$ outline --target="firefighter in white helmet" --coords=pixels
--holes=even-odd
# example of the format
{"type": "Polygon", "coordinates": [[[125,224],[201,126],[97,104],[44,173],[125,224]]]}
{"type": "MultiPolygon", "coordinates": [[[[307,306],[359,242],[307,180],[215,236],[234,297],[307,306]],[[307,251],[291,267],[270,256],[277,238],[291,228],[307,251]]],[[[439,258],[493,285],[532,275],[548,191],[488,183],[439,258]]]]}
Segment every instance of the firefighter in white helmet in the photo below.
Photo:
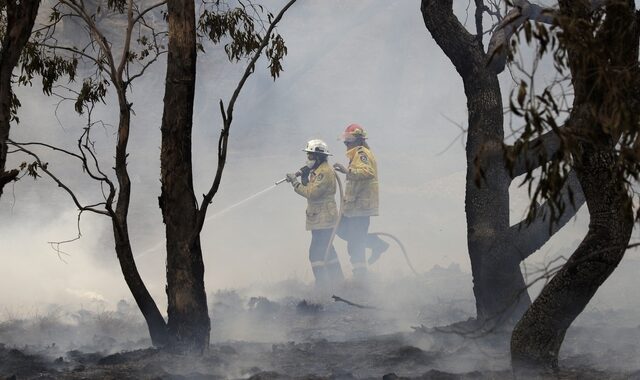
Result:
{"type": "Polygon", "coordinates": [[[287,174],[287,181],[292,184],[295,192],[306,198],[308,202],[306,213],[306,229],[311,231],[312,236],[309,251],[309,257],[317,285],[323,287],[333,283],[339,282],[344,279],[339,260],[333,245],[329,246],[333,229],[337,221],[338,214],[335,200],[336,186],[336,179],[332,169],[326,160],[330,154],[326,143],[319,139],[309,140],[304,150],[307,154],[307,164],[297,173],[287,174]],[[301,183],[296,177],[301,176],[301,183]]]}
{"type": "Polygon", "coordinates": [[[343,208],[343,213],[337,233],[343,239],[347,241],[347,247],[355,278],[363,277],[367,274],[366,248],[370,248],[372,252],[368,263],[373,264],[390,245],[381,239],[377,235],[368,233],[370,222],[370,217],[378,215],[379,198],[378,193],[378,174],[376,160],[367,143],[365,130],[359,124],[351,124],[344,131],[342,138],[347,150],[346,155],[349,160],[348,168],[338,163],[333,166],[336,171],[346,174],[346,185],[343,208]]]}

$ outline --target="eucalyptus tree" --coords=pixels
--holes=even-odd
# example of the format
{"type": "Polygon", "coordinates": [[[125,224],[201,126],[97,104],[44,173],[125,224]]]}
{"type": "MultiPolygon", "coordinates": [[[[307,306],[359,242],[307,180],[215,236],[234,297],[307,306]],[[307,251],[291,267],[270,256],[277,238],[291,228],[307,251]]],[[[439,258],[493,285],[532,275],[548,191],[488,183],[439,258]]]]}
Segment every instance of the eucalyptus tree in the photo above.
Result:
{"type": "Polygon", "coordinates": [[[510,224],[509,187],[516,178],[544,165],[559,148],[561,142],[556,135],[551,133],[539,136],[528,143],[539,148],[535,153],[531,150],[517,151],[505,142],[505,123],[501,89],[498,76],[504,70],[510,40],[516,28],[527,19],[542,19],[547,16],[536,7],[515,6],[505,15],[500,1],[475,0],[475,33],[470,32],[454,13],[453,0],[421,0],[421,12],[427,29],[461,77],[467,102],[468,120],[466,151],[467,165],[465,203],[468,251],[470,257],[477,314],[476,320],[456,325],[467,330],[490,329],[500,326],[511,327],[520,318],[532,302],[519,264],[539,249],[573,217],[584,201],[581,190],[573,172],[561,186],[561,204],[569,205],[559,212],[557,205],[550,201],[535,205],[536,213],[513,225],[510,224]],[[488,15],[495,25],[486,31],[483,18],[488,15]],[[557,215],[551,227],[548,222],[549,218],[557,215]],[[489,33],[490,43],[485,47],[485,37],[489,33]]]}
{"type": "MultiPolygon", "coordinates": [[[[538,58],[551,54],[558,77],[567,79],[544,86],[535,86],[535,75],[526,76],[511,107],[513,111],[525,117],[524,132],[515,145],[518,151],[536,153],[536,149],[528,143],[543,134],[552,133],[561,141],[560,147],[538,174],[535,182],[528,178],[536,198],[558,201],[560,185],[567,180],[567,174],[574,168],[584,193],[590,217],[589,229],[581,243],[564,264],[554,269],[553,276],[515,327],[511,341],[512,364],[517,371],[532,369],[539,371],[555,370],[558,366],[558,354],[566,332],[575,319],[584,309],[595,293],[617,267],[628,248],[634,221],[640,214],[634,188],[640,175],[640,65],[638,61],[640,46],[640,15],[633,0],[574,1],[560,0],[557,7],[546,11],[553,19],[553,28],[548,28],[545,24],[526,25],[525,39],[535,45],[538,58]],[[564,121],[564,129],[558,126],[558,120],[564,121]]],[[[517,41],[513,46],[519,49],[517,41]]]]}
{"type": "Polygon", "coordinates": [[[35,161],[30,167],[49,176],[69,194],[79,211],[78,220],[84,212],[93,212],[111,218],[116,252],[126,282],[147,323],[153,344],[181,351],[203,352],[208,346],[210,326],[204,288],[202,255],[199,240],[207,208],[220,185],[234,104],[247,78],[254,70],[257,59],[266,48],[272,76],[278,76],[286,50],[282,37],[274,31],[276,24],[295,0],[290,1],[276,17],[267,12],[268,28],[261,23],[264,8],[248,3],[232,7],[220,1],[203,2],[199,26],[196,30],[194,1],[157,1],[111,0],[106,3],[77,0],[58,0],[53,2],[48,23],[32,36],[32,49],[24,57],[22,82],[29,82],[38,74],[43,76],[43,82],[50,86],[53,79],[39,59],[44,56],[91,67],[91,75],[84,78],[79,90],[72,89],[76,112],[87,114],[87,124],[77,142],[77,152],[61,149],[45,143],[27,143],[11,142],[18,150],[33,157],[35,161]],[[128,228],[128,216],[132,187],[127,168],[129,135],[132,125],[132,104],[127,97],[133,81],[143,76],[149,67],[168,52],[165,103],[162,125],[162,147],[160,160],[162,189],[160,202],[166,227],[168,322],[164,319],[138,272],[134,258],[128,228]],[[231,62],[249,57],[248,66],[226,109],[220,101],[223,123],[220,140],[218,170],[212,186],[199,208],[196,204],[192,181],[191,136],[197,49],[205,50],[201,41],[207,37],[215,43],[226,42],[225,48],[231,62]],[[80,161],[83,169],[91,179],[98,181],[105,190],[100,201],[88,205],[81,202],[74,191],[31,149],[33,145],[52,149],[80,161]],[[95,148],[91,131],[97,122],[91,118],[93,109],[98,102],[104,102],[109,88],[114,88],[118,107],[117,141],[115,148],[115,180],[103,169],[95,148]],[[78,22],[84,38],[78,46],[59,35],[63,22],[78,22]]]}
{"type": "Polygon", "coordinates": [[[196,64],[197,42],[194,2],[190,0],[167,0],[169,32],[168,56],[162,125],[161,162],[161,174],[162,190],[159,202],[166,228],[168,313],[169,317],[168,327],[171,334],[180,340],[175,343],[188,350],[202,350],[208,346],[210,326],[203,278],[204,272],[200,235],[209,205],[219,188],[226,160],[227,149],[235,102],[248,76],[254,71],[256,62],[263,50],[269,45],[267,52],[273,78],[277,77],[282,69],[280,61],[287,52],[281,35],[272,35],[273,29],[284,13],[296,0],[290,0],[276,17],[268,13],[269,26],[263,34],[258,30],[243,5],[222,16],[205,11],[200,18],[199,28],[214,41],[219,41],[227,33],[234,41],[225,48],[230,60],[237,60],[244,56],[251,57],[245,71],[227,106],[220,99],[220,107],[223,125],[218,144],[218,163],[215,177],[209,189],[198,206],[193,185],[191,148],[193,120],[193,107],[196,79],[196,64]]]}
{"type": "Polygon", "coordinates": [[[40,0],[5,0],[0,3],[0,31],[2,43],[0,50],[0,198],[6,184],[16,179],[20,171],[16,168],[6,171],[6,163],[8,147],[7,142],[9,136],[11,121],[17,121],[15,114],[17,103],[12,91],[12,76],[21,54],[30,37],[40,4],[40,0]]]}
{"type": "MultiPolygon", "coordinates": [[[[129,136],[132,125],[131,121],[132,103],[127,99],[131,84],[138,78],[164,53],[161,40],[166,33],[155,30],[153,26],[147,23],[145,16],[164,5],[161,1],[144,8],[134,1],[111,1],[104,7],[99,3],[70,0],[61,0],[50,3],[47,20],[32,36],[29,47],[23,56],[21,82],[29,83],[38,75],[42,77],[45,93],[52,94],[52,84],[59,78],[50,76],[49,66],[41,61],[43,56],[55,62],[72,62],[91,74],[83,78],[79,89],[69,88],[73,98],[75,112],[87,114],[87,123],[77,142],[77,151],[62,150],[42,142],[26,143],[12,142],[16,147],[36,160],[36,168],[49,176],[70,195],[79,212],[79,219],[84,212],[91,212],[109,217],[112,225],[116,253],[125,281],[146,321],[153,345],[162,346],[168,344],[168,335],[164,318],[141,278],[134,259],[129,233],[128,222],[131,194],[131,185],[127,165],[129,136]],[[106,189],[102,195],[102,199],[91,204],[82,203],[74,190],[55,174],[55,168],[51,168],[32,150],[32,146],[47,147],[66,154],[72,159],[79,161],[87,175],[106,189]],[[118,120],[114,162],[115,180],[101,167],[101,161],[96,152],[92,132],[96,122],[91,119],[93,108],[97,102],[104,102],[109,88],[113,88],[117,99],[118,120]],[[124,34],[113,33],[111,22],[123,26],[124,34]],[[70,36],[69,29],[75,31],[70,36]]],[[[71,95],[59,94],[65,99],[71,95]]]]}

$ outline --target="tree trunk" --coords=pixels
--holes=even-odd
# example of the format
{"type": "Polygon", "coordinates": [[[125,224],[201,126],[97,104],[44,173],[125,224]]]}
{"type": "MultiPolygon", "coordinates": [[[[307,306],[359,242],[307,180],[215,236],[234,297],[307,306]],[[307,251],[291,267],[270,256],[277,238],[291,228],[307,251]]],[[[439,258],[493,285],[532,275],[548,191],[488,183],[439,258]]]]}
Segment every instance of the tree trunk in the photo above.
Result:
{"type": "Polygon", "coordinates": [[[511,342],[511,352],[514,369],[556,369],[558,362],[558,353],[567,329],[575,319],[584,309],[597,290],[614,270],[624,255],[633,227],[633,215],[630,198],[627,194],[624,180],[616,174],[611,147],[607,149],[594,146],[585,146],[578,172],[591,218],[587,235],[565,265],[554,277],[544,289],[514,329],[511,342]]]}
{"type": "Polygon", "coordinates": [[[210,324],[204,286],[204,267],[198,232],[196,228],[197,205],[193,188],[191,150],[192,119],[196,68],[196,46],[194,2],[187,0],[168,0],[169,39],[164,108],[161,130],[162,135],[161,154],[161,195],[159,200],[166,229],[167,267],[168,323],[172,346],[177,350],[201,352],[207,348],[209,343],[210,324]]]}
{"type": "Polygon", "coordinates": [[[469,115],[468,136],[466,148],[467,164],[465,206],[467,221],[468,249],[471,263],[476,303],[477,319],[467,327],[490,329],[500,325],[513,326],[531,303],[520,267],[520,263],[539,248],[573,216],[583,201],[578,187],[576,191],[576,207],[568,210],[553,228],[542,228],[541,223],[509,225],[509,187],[512,180],[503,155],[504,124],[502,99],[497,73],[487,65],[487,57],[480,38],[469,33],[459,22],[452,10],[452,0],[422,0],[421,10],[425,24],[434,39],[453,64],[463,81],[469,115]]]}
{"type": "Polygon", "coordinates": [[[127,149],[129,137],[131,114],[123,83],[116,78],[114,85],[117,91],[120,108],[118,134],[116,149],[115,169],[118,182],[118,194],[115,212],[110,212],[115,243],[116,252],[125,281],[147,323],[152,343],[155,347],[162,347],[167,345],[168,341],[167,325],[156,304],[147,289],[138,271],[133,255],[130,241],[127,221],[131,194],[131,183],[127,168],[127,149]]]}
{"type": "Polygon", "coordinates": [[[571,73],[574,96],[569,125],[578,149],[572,150],[572,155],[590,214],[590,221],[588,233],[577,249],[562,268],[547,285],[514,329],[511,341],[512,364],[516,372],[545,371],[557,368],[559,350],[568,327],[584,309],[597,290],[615,269],[624,256],[634,224],[632,200],[627,188],[627,173],[616,150],[620,132],[628,128],[635,132],[639,121],[638,113],[639,101],[637,92],[640,82],[640,66],[637,61],[640,42],[640,31],[633,0],[611,1],[606,4],[604,21],[600,22],[593,15],[590,1],[561,0],[559,23],[563,31],[561,35],[561,47],[566,49],[568,63],[571,73]]]}
{"type": "Polygon", "coordinates": [[[116,252],[125,281],[133,296],[135,301],[145,320],[149,331],[152,344],[157,347],[163,347],[167,345],[168,339],[167,325],[156,304],[147,289],[139,273],[133,256],[128,234],[128,229],[126,221],[119,221],[115,216],[112,220],[114,235],[116,252]]]}
{"type": "Polygon", "coordinates": [[[40,0],[7,0],[6,4],[7,22],[5,34],[2,43],[2,50],[0,54],[0,198],[2,195],[4,186],[15,179],[19,173],[15,168],[6,172],[6,161],[8,148],[6,142],[9,137],[11,116],[10,111],[12,98],[11,81],[12,72],[16,65],[23,49],[29,38],[39,9],[40,0]]]}
{"type": "Polygon", "coordinates": [[[476,67],[475,73],[463,76],[469,114],[469,126],[466,150],[467,154],[467,173],[465,207],[467,222],[468,249],[472,268],[478,320],[485,324],[489,328],[518,317],[529,306],[530,302],[520,267],[521,258],[511,248],[511,242],[502,238],[509,229],[509,187],[511,180],[504,161],[502,152],[503,130],[502,101],[497,75],[481,67],[476,67]]]}

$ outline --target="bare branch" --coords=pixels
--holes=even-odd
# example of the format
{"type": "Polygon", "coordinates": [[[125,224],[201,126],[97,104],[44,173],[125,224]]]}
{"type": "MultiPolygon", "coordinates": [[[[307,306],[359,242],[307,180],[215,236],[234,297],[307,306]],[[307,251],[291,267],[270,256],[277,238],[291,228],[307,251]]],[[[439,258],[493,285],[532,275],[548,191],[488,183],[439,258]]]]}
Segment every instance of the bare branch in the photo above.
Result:
{"type": "Polygon", "coordinates": [[[227,106],[226,111],[221,100],[220,105],[223,122],[223,128],[220,135],[218,146],[218,164],[216,174],[213,182],[208,192],[204,195],[202,205],[198,211],[196,227],[196,236],[202,228],[208,207],[218,190],[221,180],[224,167],[226,162],[227,148],[229,133],[233,117],[233,111],[235,103],[247,79],[255,69],[255,65],[262,52],[267,45],[274,29],[284,14],[297,0],[290,0],[281,10],[273,20],[247,67],[227,106]]]}
{"type": "Polygon", "coordinates": [[[118,79],[122,78],[123,71],[129,59],[129,55],[131,43],[131,39],[133,27],[135,23],[133,20],[133,0],[129,0],[128,2],[127,19],[128,21],[125,34],[124,45],[122,52],[121,60],[117,68],[116,72],[116,76],[118,79]]]}
{"type": "Polygon", "coordinates": [[[453,120],[447,116],[443,114],[441,114],[445,119],[455,126],[460,130],[459,134],[441,151],[435,154],[439,156],[446,152],[459,140],[461,143],[463,150],[464,148],[464,138],[467,134],[469,129],[460,123],[453,120]]]}
{"type": "MultiPolygon", "coordinates": [[[[550,160],[554,153],[560,149],[561,145],[561,139],[555,131],[549,131],[527,143],[528,147],[522,151],[515,161],[511,173],[511,177],[515,178],[531,171],[538,167],[542,164],[550,160]]],[[[506,149],[512,149],[512,147],[506,147],[506,149]]]]}
{"type": "Polygon", "coordinates": [[[99,214],[109,216],[109,212],[96,209],[90,206],[83,206],[79,201],[75,193],[55,175],[47,168],[47,164],[42,162],[38,155],[33,152],[22,147],[15,145],[19,150],[31,156],[35,159],[38,164],[38,167],[45,173],[60,187],[67,192],[72,199],[78,210],[85,211],[90,211],[99,214]]]}
{"type": "Polygon", "coordinates": [[[25,142],[27,143],[16,142],[10,139],[6,140],[12,145],[17,147],[19,151],[25,151],[19,148],[26,146],[39,146],[48,148],[55,151],[61,152],[68,155],[78,159],[84,161],[83,157],[77,154],[45,143],[35,142],[25,142]]]}
{"type": "Polygon", "coordinates": [[[574,171],[571,171],[568,175],[565,184],[560,192],[559,199],[564,208],[560,216],[555,216],[551,215],[553,211],[549,200],[537,208],[536,213],[536,218],[531,221],[524,220],[510,228],[503,239],[505,239],[505,244],[513,246],[516,252],[519,252],[521,259],[524,260],[539,249],[574,216],[584,203],[585,199],[583,192],[578,179],[574,171]]]}
{"type": "Polygon", "coordinates": [[[421,5],[421,11],[425,25],[438,45],[452,62],[463,79],[470,75],[474,75],[474,67],[480,67],[484,62],[484,53],[475,36],[470,34],[453,13],[453,4],[452,0],[437,1],[433,0],[422,0],[421,5]]]}
{"type": "Polygon", "coordinates": [[[486,7],[483,0],[475,0],[475,7],[476,5],[475,13],[476,33],[476,37],[481,47],[484,51],[482,37],[483,39],[483,13],[486,7]]]}
{"type": "Polygon", "coordinates": [[[166,0],[153,5],[152,5],[141,12],[139,12],[138,16],[133,19],[133,24],[135,24],[143,18],[145,14],[157,8],[166,4],[166,0]]]}
{"type": "Polygon", "coordinates": [[[111,50],[107,42],[107,40],[97,26],[92,16],[87,13],[83,3],[79,4],[73,0],[58,0],[72,9],[85,23],[94,37],[96,42],[100,47],[107,60],[109,69],[107,72],[116,88],[120,88],[120,78],[117,74],[116,66],[114,60],[111,50]]]}
{"type": "Polygon", "coordinates": [[[488,62],[488,66],[497,73],[502,72],[505,68],[510,39],[521,25],[530,20],[536,21],[549,24],[552,24],[555,16],[555,10],[549,8],[545,8],[535,4],[531,4],[528,0],[516,0],[513,7],[501,21],[492,36],[489,43],[487,54],[489,58],[488,62]]]}
{"type": "Polygon", "coordinates": [[[500,11],[500,5],[493,1],[489,1],[489,2],[493,8],[493,9],[485,5],[483,8],[483,11],[500,22],[503,18],[502,14],[500,11]]]}
{"type": "Polygon", "coordinates": [[[332,299],[336,302],[342,302],[348,305],[353,306],[357,308],[364,309],[377,309],[376,307],[358,304],[345,299],[335,295],[332,295],[332,299]]]}
{"type": "Polygon", "coordinates": [[[60,247],[61,245],[69,243],[76,241],[80,239],[82,235],[81,230],[81,217],[84,210],[79,210],[77,218],[77,236],[71,239],[60,241],[49,241],[48,243],[51,247],[57,254],[59,259],[66,264],[67,263],[62,257],[62,255],[69,256],[71,255],[61,250],[60,247]]]}
{"type": "MultiPolygon", "coordinates": [[[[108,199],[112,200],[115,194],[115,187],[113,183],[101,169],[93,148],[93,143],[90,139],[90,131],[93,124],[91,121],[93,106],[88,107],[88,120],[87,125],[77,143],[78,148],[82,155],[84,167],[88,175],[93,179],[107,184],[109,188],[109,195],[108,199]],[[85,152],[89,152],[96,170],[101,176],[95,175],[88,165],[88,159],[85,152]]],[[[107,201],[107,210],[111,209],[112,201],[107,201]]]]}
{"type": "Polygon", "coordinates": [[[142,76],[151,65],[156,62],[161,55],[166,53],[166,51],[162,51],[164,52],[158,52],[156,56],[149,61],[144,64],[139,72],[133,75],[129,76],[128,75],[127,83],[130,83],[137,78],[142,76]]]}

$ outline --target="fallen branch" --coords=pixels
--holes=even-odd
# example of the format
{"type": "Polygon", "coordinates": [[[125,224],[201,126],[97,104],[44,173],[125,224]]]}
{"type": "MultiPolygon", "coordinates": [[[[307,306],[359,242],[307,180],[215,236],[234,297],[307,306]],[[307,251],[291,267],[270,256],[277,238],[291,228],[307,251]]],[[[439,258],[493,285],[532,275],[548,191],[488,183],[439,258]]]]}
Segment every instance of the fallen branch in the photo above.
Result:
{"type": "Polygon", "coordinates": [[[332,296],[334,302],[343,302],[347,304],[358,308],[365,309],[377,309],[376,307],[363,305],[358,304],[354,303],[335,295],[332,296]]]}

